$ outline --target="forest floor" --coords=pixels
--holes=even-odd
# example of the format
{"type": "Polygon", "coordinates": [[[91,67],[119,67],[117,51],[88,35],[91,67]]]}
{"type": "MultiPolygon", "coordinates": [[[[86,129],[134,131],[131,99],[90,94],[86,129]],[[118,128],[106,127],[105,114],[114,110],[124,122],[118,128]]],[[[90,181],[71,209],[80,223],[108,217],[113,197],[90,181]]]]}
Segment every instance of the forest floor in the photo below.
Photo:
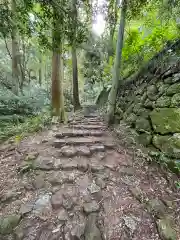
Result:
{"type": "Polygon", "coordinates": [[[91,240],[139,240],[180,239],[180,194],[174,184],[176,177],[168,172],[163,172],[156,164],[148,164],[142,155],[138,155],[136,151],[124,146],[114,133],[110,131],[100,117],[95,115],[86,116],[74,116],[67,125],[54,125],[49,129],[23,139],[18,145],[13,142],[7,142],[0,146],[0,240],[76,240],[80,239],[91,240]]]}

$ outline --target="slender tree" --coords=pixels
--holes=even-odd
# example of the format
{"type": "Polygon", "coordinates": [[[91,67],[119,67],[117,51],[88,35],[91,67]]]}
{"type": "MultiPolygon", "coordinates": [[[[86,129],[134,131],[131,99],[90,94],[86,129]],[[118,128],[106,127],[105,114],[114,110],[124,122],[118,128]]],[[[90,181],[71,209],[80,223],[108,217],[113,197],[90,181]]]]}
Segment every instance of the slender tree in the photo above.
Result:
{"type": "Polygon", "coordinates": [[[72,4],[73,22],[74,27],[73,28],[72,48],[72,63],[73,81],[73,97],[74,109],[75,111],[79,109],[81,106],[80,107],[79,94],[78,77],[78,67],[77,63],[76,46],[76,41],[77,35],[76,37],[77,20],[77,0],[72,0],[72,4]]]}
{"type": "Polygon", "coordinates": [[[112,83],[112,87],[109,95],[108,102],[108,122],[109,124],[113,122],[114,118],[115,109],[116,105],[116,100],[118,89],[120,75],[120,71],[122,54],[123,45],[124,37],[125,24],[127,9],[127,0],[123,0],[122,2],[122,6],[120,22],[119,26],[117,43],[116,48],[116,53],[114,65],[113,70],[112,83]]]}

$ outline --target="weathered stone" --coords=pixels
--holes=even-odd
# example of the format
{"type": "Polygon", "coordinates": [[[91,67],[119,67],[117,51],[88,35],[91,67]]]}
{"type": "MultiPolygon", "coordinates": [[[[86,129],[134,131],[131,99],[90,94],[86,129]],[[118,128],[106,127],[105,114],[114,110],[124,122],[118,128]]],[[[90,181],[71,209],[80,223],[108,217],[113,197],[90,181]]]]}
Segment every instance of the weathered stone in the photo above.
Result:
{"type": "Polygon", "coordinates": [[[131,112],[132,113],[134,106],[134,104],[132,104],[127,108],[126,113],[128,116],[131,112]]]}
{"type": "Polygon", "coordinates": [[[172,82],[175,83],[180,81],[180,73],[175,73],[177,74],[174,74],[172,78],[172,82]]]}
{"type": "Polygon", "coordinates": [[[32,161],[36,159],[38,157],[39,153],[37,152],[32,152],[28,154],[24,160],[27,161],[32,161]]]}
{"type": "Polygon", "coordinates": [[[85,213],[90,214],[88,213],[97,212],[99,210],[99,206],[97,202],[95,201],[91,201],[93,202],[85,203],[83,207],[85,213]]]}
{"type": "Polygon", "coordinates": [[[180,107],[180,93],[178,93],[174,95],[173,96],[171,100],[171,107],[180,107]]]}
{"type": "Polygon", "coordinates": [[[164,219],[158,219],[156,222],[159,234],[161,238],[161,239],[166,240],[177,240],[177,235],[175,230],[172,225],[171,221],[167,218],[162,218],[164,219]]]}
{"type": "Polygon", "coordinates": [[[92,172],[96,172],[101,171],[104,169],[104,166],[101,164],[97,162],[92,161],[90,165],[90,168],[92,172]]]}
{"type": "Polygon", "coordinates": [[[33,213],[39,217],[45,220],[46,219],[48,218],[52,211],[52,208],[50,200],[51,196],[48,194],[43,194],[45,195],[40,195],[37,201],[35,202],[33,210],[33,213]]]}
{"type": "Polygon", "coordinates": [[[169,88],[169,84],[164,84],[162,83],[158,90],[159,91],[159,95],[160,93],[161,95],[165,93],[166,93],[167,89],[169,88]]]}
{"type": "Polygon", "coordinates": [[[149,118],[150,110],[142,107],[143,108],[140,108],[138,112],[136,114],[137,116],[141,116],[143,118],[147,118],[148,119],[149,118]]]}
{"type": "Polygon", "coordinates": [[[67,157],[72,157],[76,155],[77,151],[75,147],[71,146],[65,146],[61,148],[61,151],[62,155],[66,156],[67,157]]]}
{"type": "Polygon", "coordinates": [[[176,83],[172,85],[167,89],[166,94],[169,96],[174,95],[172,94],[180,93],[180,82],[179,84],[177,83],[176,83]]]}
{"type": "Polygon", "coordinates": [[[81,146],[77,148],[77,151],[78,155],[83,156],[90,156],[91,154],[89,147],[85,146],[81,146]]]}
{"type": "Polygon", "coordinates": [[[148,99],[147,99],[144,104],[144,107],[151,109],[154,108],[155,105],[154,102],[148,99]]]}
{"type": "Polygon", "coordinates": [[[45,182],[43,176],[39,175],[38,176],[37,175],[33,181],[33,185],[36,189],[40,189],[44,187],[45,186],[45,182]]]}
{"type": "Polygon", "coordinates": [[[61,191],[57,191],[53,196],[52,194],[51,201],[52,207],[55,209],[57,209],[61,207],[63,203],[63,199],[62,192],[61,191]]]}
{"type": "Polygon", "coordinates": [[[83,223],[76,225],[73,229],[72,227],[71,234],[71,239],[74,240],[81,240],[81,238],[84,234],[85,228],[85,223],[83,223]]]}
{"type": "Polygon", "coordinates": [[[50,170],[54,168],[54,158],[52,157],[48,157],[38,156],[38,158],[34,160],[34,168],[36,168],[42,170],[50,170]]]}
{"type": "Polygon", "coordinates": [[[143,194],[142,190],[138,187],[132,187],[131,186],[130,191],[135,198],[139,201],[142,202],[143,200],[143,194]]]}
{"type": "Polygon", "coordinates": [[[105,180],[104,182],[100,177],[96,179],[96,184],[102,189],[104,189],[106,186],[105,180]]]}
{"type": "Polygon", "coordinates": [[[165,135],[167,136],[156,135],[153,137],[153,141],[152,141],[154,146],[159,149],[167,155],[167,156],[175,158],[180,158],[180,135],[178,134],[175,134],[172,136],[165,135]]]}
{"type": "Polygon", "coordinates": [[[87,220],[85,230],[85,240],[102,240],[101,234],[99,229],[96,225],[96,219],[97,217],[95,213],[91,213],[90,215],[89,213],[87,220]]]}
{"type": "Polygon", "coordinates": [[[22,216],[18,215],[14,214],[14,215],[5,216],[1,216],[0,219],[0,234],[4,234],[3,235],[12,233],[14,228],[19,224],[21,217],[22,216]]]}
{"type": "Polygon", "coordinates": [[[158,90],[156,86],[154,85],[150,85],[152,86],[148,86],[147,89],[147,95],[150,100],[152,100],[152,101],[157,99],[158,97],[158,90]]]}
{"type": "Polygon", "coordinates": [[[165,84],[171,84],[172,82],[172,77],[167,77],[169,78],[165,78],[164,81],[165,84]]]}
{"type": "Polygon", "coordinates": [[[72,199],[68,197],[69,198],[63,199],[63,203],[62,204],[65,209],[70,210],[73,208],[74,204],[73,200],[72,199]]]}
{"type": "Polygon", "coordinates": [[[152,199],[148,201],[147,204],[147,208],[149,212],[160,218],[166,214],[166,207],[162,201],[157,199],[152,199]]]}
{"type": "Polygon", "coordinates": [[[131,125],[135,124],[136,120],[137,120],[137,116],[133,113],[130,114],[130,115],[126,117],[125,121],[130,125],[133,126],[131,125]]]}
{"type": "Polygon", "coordinates": [[[0,201],[3,202],[8,201],[13,199],[17,199],[19,195],[20,195],[23,193],[16,190],[8,190],[8,191],[3,193],[1,197],[0,195],[0,201]]]}
{"type": "Polygon", "coordinates": [[[21,215],[24,215],[32,211],[33,207],[33,204],[31,203],[26,203],[22,205],[21,206],[20,211],[19,211],[21,215]]]}
{"type": "Polygon", "coordinates": [[[171,133],[180,132],[180,108],[176,109],[177,108],[163,108],[161,109],[156,109],[152,111],[150,115],[153,127],[155,131],[155,132],[163,134],[171,133]]]}
{"type": "Polygon", "coordinates": [[[147,146],[151,143],[152,139],[152,135],[151,135],[147,133],[143,133],[139,135],[138,138],[138,142],[143,145],[146,146],[147,146]]]}
{"type": "Polygon", "coordinates": [[[171,103],[171,98],[167,96],[163,96],[159,98],[158,98],[155,104],[156,107],[160,107],[164,108],[165,107],[169,107],[171,103]]]}
{"type": "Polygon", "coordinates": [[[136,229],[137,225],[137,221],[134,220],[137,218],[130,216],[124,216],[123,219],[127,228],[131,231],[132,234],[136,229]]]}
{"type": "Polygon", "coordinates": [[[99,186],[98,186],[94,183],[93,183],[89,186],[88,187],[88,188],[91,194],[99,192],[101,190],[99,186]]]}
{"type": "Polygon", "coordinates": [[[147,132],[145,133],[150,132],[151,132],[151,126],[149,120],[142,118],[138,118],[136,121],[136,130],[140,132],[147,132]]]}
{"type": "Polygon", "coordinates": [[[123,167],[123,166],[117,171],[120,173],[125,175],[129,175],[130,176],[135,174],[135,169],[131,167],[123,167]]]}
{"type": "Polygon", "coordinates": [[[68,219],[68,215],[67,211],[63,208],[61,208],[60,211],[59,211],[57,216],[58,220],[63,221],[67,221],[68,219]]]}
{"type": "Polygon", "coordinates": [[[104,152],[105,150],[105,149],[104,145],[100,144],[102,145],[94,145],[90,146],[90,150],[92,153],[95,152],[102,152],[100,151],[104,152]]]}
{"type": "Polygon", "coordinates": [[[139,111],[140,111],[142,107],[142,103],[138,103],[134,106],[133,111],[136,115],[139,111]]]}

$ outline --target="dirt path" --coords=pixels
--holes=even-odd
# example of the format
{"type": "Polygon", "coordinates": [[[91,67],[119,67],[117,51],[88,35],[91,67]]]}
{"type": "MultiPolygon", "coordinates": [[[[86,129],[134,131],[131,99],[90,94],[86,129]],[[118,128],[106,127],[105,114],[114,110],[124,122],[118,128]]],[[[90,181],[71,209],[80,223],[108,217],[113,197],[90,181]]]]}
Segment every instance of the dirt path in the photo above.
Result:
{"type": "Polygon", "coordinates": [[[142,157],[138,157],[132,152],[120,145],[112,133],[108,131],[101,118],[97,116],[88,116],[84,118],[74,117],[67,126],[54,126],[49,130],[25,139],[16,148],[12,143],[1,146],[0,193],[1,204],[0,209],[1,214],[0,221],[0,240],[76,240],[80,239],[91,240],[139,240],[180,239],[180,195],[167,178],[157,167],[148,165],[144,162],[142,157]]]}

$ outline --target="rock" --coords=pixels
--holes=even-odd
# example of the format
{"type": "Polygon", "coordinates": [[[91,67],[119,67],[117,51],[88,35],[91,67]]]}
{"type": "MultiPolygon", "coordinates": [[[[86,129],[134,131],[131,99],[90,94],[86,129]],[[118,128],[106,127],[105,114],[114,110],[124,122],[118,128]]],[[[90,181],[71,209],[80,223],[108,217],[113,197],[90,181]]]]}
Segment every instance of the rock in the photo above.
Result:
{"type": "Polygon", "coordinates": [[[166,214],[166,207],[162,201],[157,199],[152,199],[148,201],[147,204],[147,208],[150,213],[153,214],[159,218],[160,218],[166,214]]]}
{"type": "Polygon", "coordinates": [[[175,83],[180,81],[180,73],[175,73],[177,74],[174,74],[172,78],[172,82],[175,83]]]}
{"type": "Polygon", "coordinates": [[[62,155],[66,156],[67,157],[72,157],[76,155],[77,151],[75,147],[71,146],[65,146],[61,148],[61,151],[62,155]]]}
{"type": "Polygon", "coordinates": [[[173,96],[171,100],[171,107],[180,107],[180,93],[178,93],[174,95],[173,96]]]}
{"type": "Polygon", "coordinates": [[[171,84],[172,82],[172,77],[167,77],[169,78],[165,78],[164,81],[165,84],[171,84]]]}
{"type": "Polygon", "coordinates": [[[102,240],[101,233],[99,229],[96,225],[96,219],[97,217],[95,213],[91,213],[90,215],[89,213],[87,220],[85,230],[85,240],[102,240]]]}
{"type": "Polygon", "coordinates": [[[164,84],[162,83],[158,90],[160,94],[162,94],[166,93],[167,89],[169,88],[169,84],[164,84]]]}
{"type": "Polygon", "coordinates": [[[167,155],[167,156],[175,158],[180,158],[180,134],[174,134],[173,136],[169,135],[162,136],[160,135],[155,135],[153,138],[152,142],[155,147],[159,149],[167,155]]]}
{"type": "Polygon", "coordinates": [[[77,153],[81,156],[90,156],[91,154],[90,149],[86,146],[81,146],[77,148],[77,153]]]}
{"type": "Polygon", "coordinates": [[[105,150],[105,146],[103,145],[92,145],[91,147],[90,145],[90,150],[92,153],[97,152],[102,152],[100,151],[104,152],[105,150]]]}
{"type": "Polygon", "coordinates": [[[88,185],[88,189],[92,195],[93,194],[99,192],[101,190],[99,186],[98,186],[94,183],[92,183],[89,187],[88,185]]]}
{"type": "Polygon", "coordinates": [[[151,126],[149,120],[142,118],[138,118],[136,121],[136,130],[140,132],[147,132],[145,133],[150,132],[151,132],[151,126]]]}
{"type": "Polygon", "coordinates": [[[144,118],[148,119],[149,118],[150,110],[142,107],[143,108],[140,108],[138,112],[135,114],[138,116],[142,116],[140,117],[144,118]]]}
{"type": "Polygon", "coordinates": [[[49,194],[45,194],[43,195],[44,194],[40,195],[36,202],[35,202],[33,210],[33,213],[39,217],[45,220],[46,219],[48,218],[52,211],[51,200],[50,202],[51,196],[49,194]]]}
{"type": "Polygon", "coordinates": [[[74,204],[73,200],[72,199],[68,197],[69,198],[63,199],[63,204],[62,204],[65,209],[70,210],[73,208],[74,204]]]}
{"type": "Polygon", "coordinates": [[[97,202],[93,200],[92,202],[86,203],[84,204],[83,208],[85,213],[88,214],[90,213],[99,211],[99,206],[97,202]]]}
{"type": "Polygon", "coordinates": [[[63,199],[62,192],[61,191],[57,191],[53,196],[52,194],[51,201],[51,202],[53,209],[57,209],[61,207],[63,203],[63,199]]]}
{"type": "Polygon", "coordinates": [[[37,175],[33,181],[33,185],[35,188],[36,189],[40,189],[44,187],[45,186],[45,182],[43,176],[39,175],[38,176],[37,175]]]}
{"type": "Polygon", "coordinates": [[[163,108],[161,109],[155,109],[151,112],[150,116],[152,123],[153,128],[157,133],[164,134],[171,133],[180,132],[180,108],[163,108]]]}
{"type": "Polygon", "coordinates": [[[134,187],[130,188],[130,191],[135,198],[139,201],[142,202],[143,200],[143,195],[142,190],[138,187],[134,187]]]}
{"type": "Polygon", "coordinates": [[[178,238],[178,237],[175,230],[172,225],[171,221],[167,218],[162,218],[164,219],[158,219],[156,222],[159,234],[161,238],[161,239],[166,240],[177,240],[178,238]]]}
{"type": "Polygon", "coordinates": [[[137,224],[136,220],[135,222],[135,217],[129,216],[124,216],[123,219],[125,223],[126,227],[128,227],[128,228],[131,232],[132,233],[136,230],[137,224]]]}
{"type": "Polygon", "coordinates": [[[54,169],[54,159],[53,157],[49,157],[37,156],[39,157],[35,160],[34,161],[34,168],[42,170],[49,170],[54,169]]]}
{"type": "Polygon", "coordinates": [[[96,180],[96,184],[102,189],[104,189],[106,186],[105,180],[104,182],[101,178],[97,178],[96,180]]]}
{"type": "Polygon", "coordinates": [[[24,215],[32,211],[33,207],[33,204],[31,203],[26,203],[22,205],[21,206],[20,211],[19,211],[21,215],[24,215]]]}
{"type": "Polygon", "coordinates": [[[124,167],[122,166],[118,171],[119,173],[130,176],[133,175],[135,175],[135,169],[131,167],[124,167]]]}
{"type": "Polygon", "coordinates": [[[6,216],[1,216],[0,219],[0,234],[4,234],[3,235],[12,233],[14,228],[18,225],[21,219],[21,216],[16,214],[12,215],[6,216]]]}
{"type": "Polygon", "coordinates": [[[96,172],[102,171],[104,168],[104,166],[97,162],[92,161],[90,167],[90,168],[93,173],[96,172]]]}
{"type": "Polygon", "coordinates": [[[171,103],[171,98],[167,96],[163,96],[159,98],[158,98],[155,104],[156,107],[164,108],[165,107],[169,107],[171,103]]]}
{"type": "Polygon", "coordinates": [[[137,116],[133,113],[132,113],[128,116],[127,117],[125,120],[130,126],[133,126],[133,123],[134,125],[137,119],[137,116]]]}
{"type": "Polygon", "coordinates": [[[85,225],[86,224],[82,223],[77,225],[73,228],[72,227],[71,234],[71,240],[81,240],[81,238],[84,234],[85,229],[85,225]]]}
{"type": "Polygon", "coordinates": [[[156,100],[158,97],[158,90],[156,86],[154,85],[150,85],[152,86],[148,86],[147,89],[147,95],[150,100],[156,100]]]}
{"type": "Polygon", "coordinates": [[[154,108],[155,104],[154,102],[148,99],[147,99],[144,104],[144,107],[151,109],[154,108]]]}
{"type": "Polygon", "coordinates": [[[142,107],[142,103],[138,103],[134,106],[133,111],[136,115],[139,111],[140,111],[142,107]]]}
{"type": "Polygon", "coordinates": [[[147,133],[143,133],[139,135],[138,138],[138,142],[143,145],[146,146],[150,145],[152,140],[152,135],[151,135],[147,133]]]}
{"type": "Polygon", "coordinates": [[[166,93],[168,96],[172,96],[173,94],[180,93],[180,84],[174,83],[176,84],[171,85],[167,90],[166,93]]]}
{"type": "Polygon", "coordinates": [[[39,153],[37,152],[30,152],[32,153],[28,153],[28,154],[24,160],[27,161],[32,161],[36,159],[38,157],[39,153]]]}
{"type": "Polygon", "coordinates": [[[9,190],[3,194],[2,195],[1,197],[0,195],[0,201],[3,202],[16,199],[19,198],[17,197],[23,193],[18,191],[13,189],[14,190],[9,190]]]}
{"type": "Polygon", "coordinates": [[[60,211],[59,211],[57,216],[58,220],[63,221],[67,221],[68,219],[68,215],[67,211],[63,208],[61,208],[60,211]]]}

